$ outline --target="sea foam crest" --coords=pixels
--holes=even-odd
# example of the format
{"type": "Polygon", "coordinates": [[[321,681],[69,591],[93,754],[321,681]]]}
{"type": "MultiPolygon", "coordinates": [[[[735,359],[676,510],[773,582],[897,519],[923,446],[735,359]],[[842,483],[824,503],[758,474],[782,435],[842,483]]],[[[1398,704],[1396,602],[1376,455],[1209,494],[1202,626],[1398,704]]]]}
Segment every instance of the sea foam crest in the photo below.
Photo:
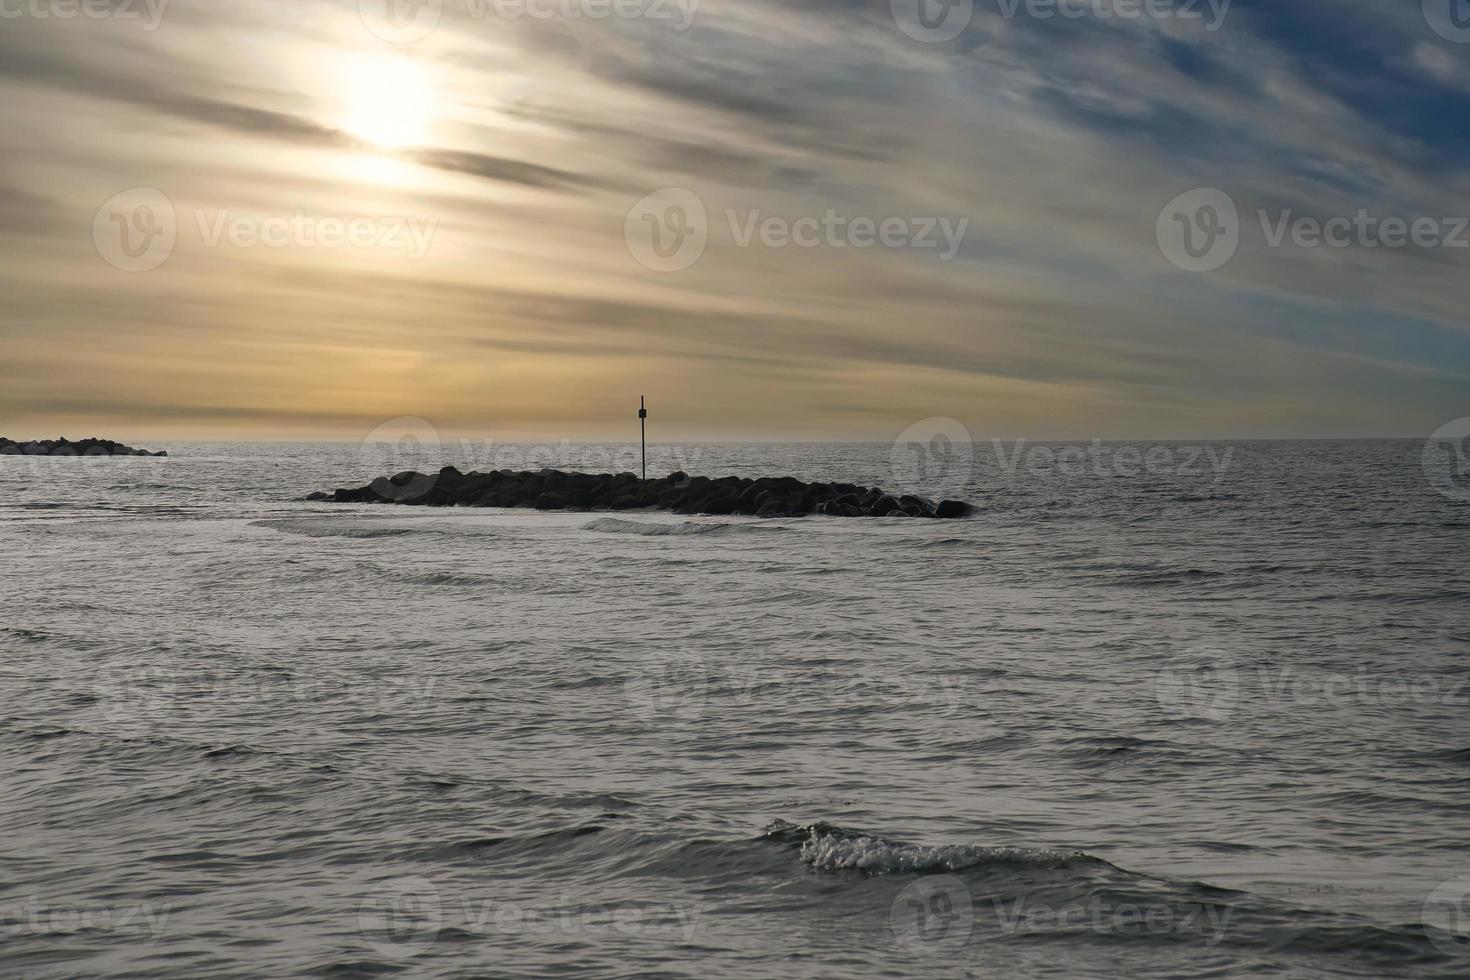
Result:
{"type": "Polygon", "coordinates": [[[930,846],[911,844],[862,835],[823,823],[800,829],[778,823],[766,835],[775,839],[790,839],[792,831],[807,831],[807,836],[801,845],[800,856],[803,862],[824,871],[857,870],[873,874],[948,872],[998,865],[1062,865],[1096,860],[1079,851],[972,845],[952,845],[930,846]]]}
{"type": "Polygon", "coordinates": [[[602,518],[585,525],[584,530],[588,530],[606,533],[622,533],[652,536],[677,536],[713,533],[729,529],[734,525],[719,523],[684,522],[679,524],[638,522],[614,518],[602,518]]]}

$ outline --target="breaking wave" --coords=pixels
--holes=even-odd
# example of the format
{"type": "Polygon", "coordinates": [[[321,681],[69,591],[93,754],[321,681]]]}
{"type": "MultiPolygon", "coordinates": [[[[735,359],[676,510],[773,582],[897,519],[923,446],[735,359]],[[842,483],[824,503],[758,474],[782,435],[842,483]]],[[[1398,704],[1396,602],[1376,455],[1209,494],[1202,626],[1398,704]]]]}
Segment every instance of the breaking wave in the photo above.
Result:
{"type": "Polygon", "coordinates": [[[648,536],[680,536],[723,533],[734,531],[758,529],[751,525],[739,525],[724,523],[702,522],[684,522],[676,524],[639,522],[615,518],[602,518],[585,525],[583,529],[604,533],[634,534],[648,536]]]}
{"type": "Polygon", "coordinates": [[[932,846],[911,844],[867,835],[826,823],[798,826],[779,820],[766,829],[765,838],[800,847],[801,861],[823,871],[856,870],[871,874],[951,872],[993,866],[1040,865],[1057,867],[1078,864],[1102,865],[1107,863],[1079,851],[982,846],[973,844],[932,846]]]}

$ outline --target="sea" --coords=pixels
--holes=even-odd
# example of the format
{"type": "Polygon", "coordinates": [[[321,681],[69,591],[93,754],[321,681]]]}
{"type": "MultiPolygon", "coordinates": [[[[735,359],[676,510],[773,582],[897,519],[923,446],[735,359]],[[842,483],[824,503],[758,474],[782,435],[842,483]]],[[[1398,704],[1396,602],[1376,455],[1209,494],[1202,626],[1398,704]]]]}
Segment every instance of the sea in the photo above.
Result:
{"type": "Polygon", "coordinates": [[[168,459],[0,459],[0,977],[220,977],[972,977],[1470,977],[1470,468],[1418,440],[1167,443],[952,442],[651,445],[648,471],[854,482],[974,503],[965,520],[720,517],[339,505],[303,498],[407,468],[639,470],[636,445],[173,443],[168,459]]]}

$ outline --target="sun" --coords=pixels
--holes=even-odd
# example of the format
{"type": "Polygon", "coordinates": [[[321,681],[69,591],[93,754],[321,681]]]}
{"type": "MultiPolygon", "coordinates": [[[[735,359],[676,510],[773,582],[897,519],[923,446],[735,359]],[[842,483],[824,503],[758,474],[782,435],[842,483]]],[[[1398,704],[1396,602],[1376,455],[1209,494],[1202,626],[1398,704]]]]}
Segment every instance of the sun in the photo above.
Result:
{"type": "Polygon", "coordinates": [[[385,56],[360,56],[348,60],[342,71],[343,113],[340,125],[343,131],[381,149],[399,150],[427,143],[431,135],[435,104],[435,95],[431,77],[423,65],[405,58],[385,56]]]}

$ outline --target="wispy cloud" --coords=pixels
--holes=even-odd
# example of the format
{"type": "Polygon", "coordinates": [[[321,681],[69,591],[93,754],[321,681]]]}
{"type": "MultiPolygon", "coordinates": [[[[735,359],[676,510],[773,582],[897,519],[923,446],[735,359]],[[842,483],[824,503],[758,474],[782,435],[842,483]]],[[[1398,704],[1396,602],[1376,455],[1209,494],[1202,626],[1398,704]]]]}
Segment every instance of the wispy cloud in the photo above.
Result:
{"type": "Polygon", "coordinates": [[[674,435],[886,437],[931,414],[961,417],[980,435],[1409,434],[1462,413],[1470,356],[1465,324],[1467,248],[1374,243],[1355,229],[1341,247],[1272,240],[1270,228],[1368,216],[1449,223],[1470,213],[1466,166],[1470,47],[1437,34],[1418,7],[1362,1],[1197,5],[1207,16],[1107,17],[1108,3],[1062,4],[1080,16],[1039,16],[1033,4],[977,0],[962,31],[934,44],[914,38],[887,0],[839,3],[703,0],[690,19],[495,16],[493,5],[445,2],[436,29],[408,44],[383,41],[350,2],[170,2],[155,31],[125,19],[14,19],[0,31],[0,72],[13,96],[0,109],[0,223],[8,310],[0,344],[0,401],[11,419],[48,431],[64,419],[219,432],[343,434],[394,414],[420,414],[453,429],[510,426],[526,436],[606,437],[621,392],[665,392],[684,421],[674,435]],[[412,219],[436,230],[422,258],[381,248],[212,241],[199,230],[242,215],[257,223],[412,219]],[[166,264],[130,275],[99,256],[94,227],[105,201],[137,186],[157,189],[171,203],[177,236],[166,264]],[[1219,188],[1239,211],[1232,258],[1208,273],[1179,269],[1160,242],[1161,209],[1193,188],[1219,188]],[[629,209],[664,187],[690,191],[703,209],[700,254],[686,267],[660,272],[639,261],[626,236],[645,230],[629,209]],[[404,146],[375,145],[348,117],[373,110],[362,75],[408,62],[424,74],[425,103],[380,110],[420,114],[427,134],[404,146]],[[942,220],[967,223],[955,255],[875,239],[886,220],[911,229],[942,220]],[[765,221],[815,232],[810,246],[758,232],[765,221]]]}

